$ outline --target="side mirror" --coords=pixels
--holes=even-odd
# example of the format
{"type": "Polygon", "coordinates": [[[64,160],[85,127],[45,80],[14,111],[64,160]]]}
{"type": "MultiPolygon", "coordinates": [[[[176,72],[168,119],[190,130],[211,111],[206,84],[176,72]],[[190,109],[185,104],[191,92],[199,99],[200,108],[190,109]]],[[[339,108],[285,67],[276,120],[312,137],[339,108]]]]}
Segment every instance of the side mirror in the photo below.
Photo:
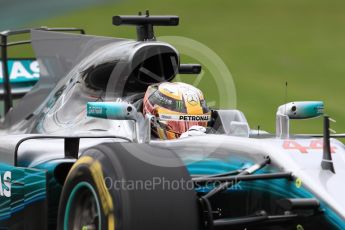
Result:
{"type": "Polygon", "coordinates": [[[152,117],[148,115],[145,117],[140,114],[134,106],[128,103],[124,102],[87,102],[87,116],[90,117],[106,119],[115,120],[127,120],[134,121],[133,133],[133,137],[134,141],[142,143],[144,142],[146,143],[150,141],[151,137],[151,121],[152,117]]]}
{"type": "Polygon", "coordinates": [[[318,117],[322,115],[323,115],[324,107],[324,103],[320,101],[304,101],[300,102],[291,102],[281,106],[278,109],[277,114],[289,116],[289,119],[308,119],[318,117]]]}
{"type": "Polygon", "coordinates": [[[324,103],[320,101],[302,101],[300,102],[292,102],[279,106],[277,111],[276,118],[276,136],[280,138],[289,138],[289,119],[309,119],[318,117],[324,115],[324,103]]]}
{"type": "Polygon", "coordinates": [[[87,116],[90,117],[101,118],[105,119],[118,120],[135,120],[135,122],[138,118],[138,114],[136,109],[135,109],[133,105],[123,102],[88,102],[87,105],[87,116]]]}

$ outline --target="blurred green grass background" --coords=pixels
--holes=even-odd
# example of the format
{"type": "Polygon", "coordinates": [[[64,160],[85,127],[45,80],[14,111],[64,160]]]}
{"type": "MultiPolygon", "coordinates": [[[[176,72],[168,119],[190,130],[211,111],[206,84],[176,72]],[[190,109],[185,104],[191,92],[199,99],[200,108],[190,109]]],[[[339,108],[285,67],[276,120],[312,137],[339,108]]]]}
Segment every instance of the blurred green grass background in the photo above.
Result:
{"type": "MultiPolygon", "coordinates": [[[[326,113],[338,121],[333,128],[339,132],[345,132],[345,111],[344,100],[345,72],[345,1],[339,0],[328,1],[324,0],[291,0],[287,1],[281,0],[220,0],[212,1],[182,0],[127,0],[88,8],[45,20],[31,23],[27,26],[35,26],[80,27],[85,28],[87,33],[96,35],[135,38],[135,28],[127,27],[114,27],[111,23],[111,17],[120,14],[135,14],[148,8],[152,14],[172,14],[180,16],[180,25],[176,27],[156,27],[156,36],[170,35],[184,36],[198,41],[206,45],[218,54],[226,64],[231,72],[235,82],[237,93],[237,108],[244,112],[252,128],[260,125],[262,129],[273,132],[275,125],[275,115],[277,107],[285,102],[285,81],[289,82],[288,95],[288,101],[305,100],[324,100],[326,107],[326,113]]],[[[293,132],[306,133],[322,132],[322,119],[306,121],[294,121],[292,127],[293,132]]],[[[206,95],[213,95],[212,88],[205,84],[199,87],[204,90],[206,95]]]]}

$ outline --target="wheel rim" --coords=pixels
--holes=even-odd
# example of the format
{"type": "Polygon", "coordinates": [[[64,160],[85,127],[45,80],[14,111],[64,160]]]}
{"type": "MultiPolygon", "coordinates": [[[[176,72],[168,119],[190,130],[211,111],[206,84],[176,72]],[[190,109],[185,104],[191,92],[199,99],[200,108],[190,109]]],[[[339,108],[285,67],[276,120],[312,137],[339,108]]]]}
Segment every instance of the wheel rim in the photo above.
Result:
{"type": "Polygon", "coordinates": [[[73,189],[68,199],[65,212],[64,219],[64,230],[101,230],[101,217],[100,206],[97,194],[92,185],[87,182],[79,182],[73,189]]]}

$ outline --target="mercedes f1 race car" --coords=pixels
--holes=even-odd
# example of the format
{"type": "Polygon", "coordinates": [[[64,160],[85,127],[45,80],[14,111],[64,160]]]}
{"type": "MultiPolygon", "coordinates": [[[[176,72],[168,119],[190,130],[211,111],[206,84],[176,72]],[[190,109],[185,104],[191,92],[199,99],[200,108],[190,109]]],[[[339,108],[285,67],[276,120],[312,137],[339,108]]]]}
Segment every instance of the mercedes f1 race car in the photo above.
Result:
{"type": "Polygon", "coordinates": [[[345,147],[338,139],[345,136],[330,134],[330,118],[324,114],[324,104],[317,101],[292,102],[278,107],[276,117],[276,133],[272,134],[259,130],[251,130],[243,113],[234,109],[216,109],[212,111],[206,132],[201,135],[192,135],[172,140],[155,139],[151,134],[151,123],[161,118],[142,114],[143,94],[148,86],[156,83],[173,81],[177,74],[198,74],[202,66],[195,64],[180,64],[180,54],[172,45],[155,40],[154,26],[177,26],[180,19],[176,16],[151,16],[147,14],[135,16],[113,16],[113,25],[136,25],[138,40],[85,35],[83,29],[69,28],[38,28],[26,30],[9,30],[0,33],[1,41],[2,66],[0,95],[4,103],[4,113],[0,125],[0,229],[79,229],[126,230],[149,229],[178,229],[182,230],[209,229],[345,229],[345,147]],[[308,119],[318,117],[323,118],[324,134],[290,134],[289,121],[293,119],[308,119]],[[11,59],[8,54],[8,47],[31,43],[36,57],[32,59],[11,59]],[[30,33],[31,40],[10,42],[11,37],[30,33]]]}

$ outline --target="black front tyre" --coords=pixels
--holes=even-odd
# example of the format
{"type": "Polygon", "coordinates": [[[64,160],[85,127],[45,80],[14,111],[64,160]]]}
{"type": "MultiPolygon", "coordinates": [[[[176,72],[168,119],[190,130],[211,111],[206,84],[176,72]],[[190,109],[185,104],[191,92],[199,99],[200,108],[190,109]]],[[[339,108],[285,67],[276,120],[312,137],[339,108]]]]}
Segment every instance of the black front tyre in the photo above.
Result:
{"type": "Polygon", "coordinates": [[[199,220],[196,194],[193,190],[178,189],[168,190],[163,187],[156,186],[154,190],[132,189],[125,189],[114,186],[115,181],[148,181],[160,176],[166,181],[191,180],[185,167],[162,167],[149,164],[139,159],[136,154],[149,154],[156,155],[158,150],[160,155],[179,160],[172,152],[162,149],[143,144],[121,143],[110,143],[96,146],[84,152],[80,158],[74,165],[68,175],[61,195],[58,218],[58,230],[79,230],[96,229],[109,230],[118,229],[122,230],[153,229],[174,229],[187,230],[199,229],[199,220]]]}

